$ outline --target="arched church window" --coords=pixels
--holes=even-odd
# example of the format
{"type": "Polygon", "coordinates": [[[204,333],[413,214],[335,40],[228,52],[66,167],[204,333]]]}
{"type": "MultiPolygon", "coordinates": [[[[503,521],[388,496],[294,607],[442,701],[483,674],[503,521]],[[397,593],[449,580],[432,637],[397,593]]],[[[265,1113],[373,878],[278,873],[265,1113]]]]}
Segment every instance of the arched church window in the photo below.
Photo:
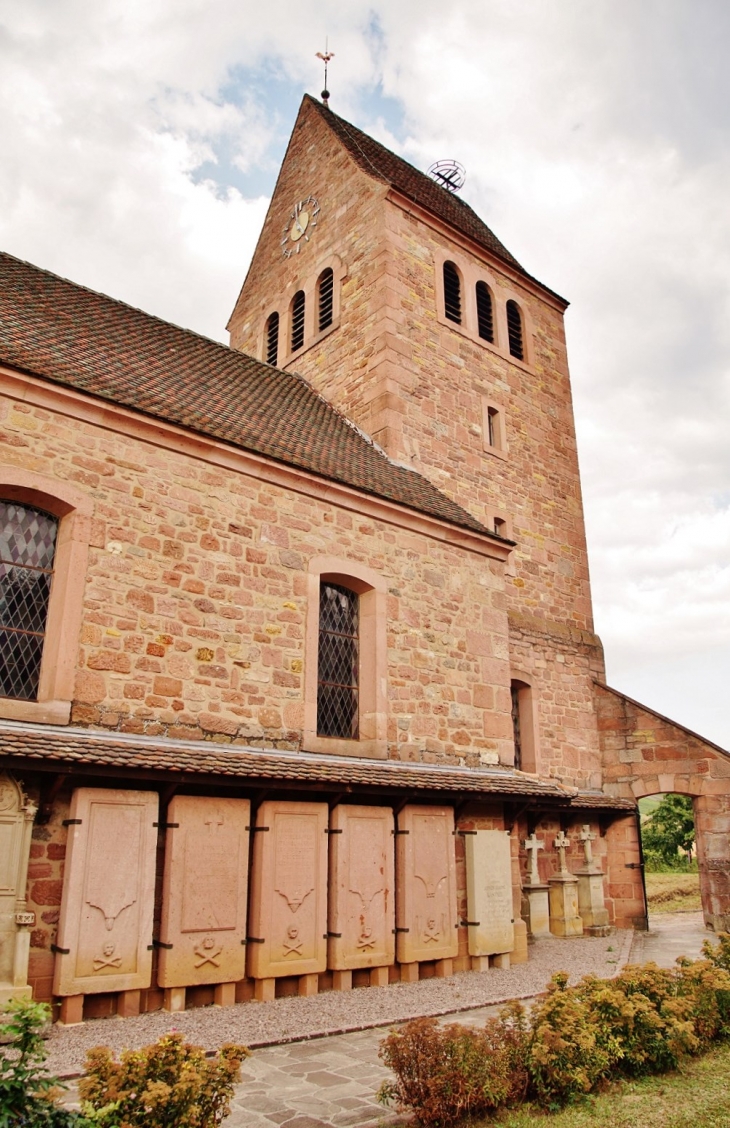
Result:
{"type": "Polygon", "coordinates": [[[506,304],[506,309],[510,355],[520,360],[524,360],[523,325],[521,311],[516,301],[509,299],[506,304]]]}
{"type": "Polygon", "coordinates": [[[493,343],[494,339],[493,307],[491,294],[487,284],[479,280],[476,284],[476,296],[478,331],[480,338],[493,343]]]}
{"type": "Polygon", "coordinates": [[[0,696],[29,701],[37,699],[41,663],[52,580],[58,523],[57,518],[39,509],[9,501],[0,501],[0,696]]]}
{"type": "Polygon", "coordinates": [[[295,295],[292,302],[291,311],[291,351],[295,352],[303,346],[304,342],[305,318],[305,296],[304,291],[300,290],[295,295]]]}
{"type": "Polygon", "coordinates": [[[446,260],[443,265],[444,305],[444,312],[446,318],[460,325],[462,318],[461,311],[461,283],[458,271],[454,263],[446,260]]]}
{"type": "Polygon", "coordinates": [[[279,324],[280,320],[278,312],[273,312],[267,320],[266,327],[266,360],[268,364],[276,366],[278,359],[279,331],[279,324]]]}
{"type": "Polygon", "coordinates": [[[317,287],[318,305],[318,327],[320,332],[331,326],[333,320],[334,276],[332,268],[328,267],[322,273],[319,278],[317,287]]]}
{"type": "Polygon", "coordinates": [[[339,584],[322,580],[320,587],[317,706],[317,736],[358,739],[359,717],[358,701],[359,693],[359,598],[357,593],[339,584]]]}

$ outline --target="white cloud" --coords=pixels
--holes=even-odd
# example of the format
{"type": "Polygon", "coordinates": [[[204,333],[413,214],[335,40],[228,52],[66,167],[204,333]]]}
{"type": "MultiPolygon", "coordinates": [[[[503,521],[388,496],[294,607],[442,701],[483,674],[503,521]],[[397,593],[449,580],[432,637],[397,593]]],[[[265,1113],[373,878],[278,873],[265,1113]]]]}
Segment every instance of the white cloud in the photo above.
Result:
{"type": "Polygon", "coordinates": [[[725,0],[521,0],[455,0],[449,9],[433,0],[274,1],[255,9],[225,0],[132,0],[123,6],[108,0],[0,0],[0,110],[3,122],[3,158],[0,164],[0,241],[6,250],[221,339],[268,202],[246,179],[257,168],[275,176],[273,140],[289,122],[276,94],[285,88],[320,90],[320,68],[313,56],[328,35],[336,56],[329,75],[335,109],[396,144],[421,168],[440,156],[455,156],[468,166],[467,197],[529,271],[573,300],[567,319],[598,629],[603,634],[613,683],[652,704],[668,702],[674,715],[730,744],[730,729],[705,686],[717,686],[730,663],[730,457],[726,435],[730,389],[730,228],[727,215],[730,81],[725,62],[730,16],[725,0]],[[373,96],[378,82],[390,106],[373,96]],[[389,112],[400,103],[402,123],[389,112]]]}

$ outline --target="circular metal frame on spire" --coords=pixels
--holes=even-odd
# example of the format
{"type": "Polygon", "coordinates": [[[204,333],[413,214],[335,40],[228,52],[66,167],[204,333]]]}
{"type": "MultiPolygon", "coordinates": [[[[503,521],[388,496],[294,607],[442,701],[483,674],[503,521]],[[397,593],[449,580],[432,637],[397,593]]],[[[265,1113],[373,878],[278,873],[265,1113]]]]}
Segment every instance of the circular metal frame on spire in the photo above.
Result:
{"type": "Polygon", "coordinates": [[[459,191],[464,185],[466,178],[466,170],[459,162],[451,159],[445,159],[434,162],[428,169],[428,174],[435,181],[448,191],[454,193],[459,191]]]}

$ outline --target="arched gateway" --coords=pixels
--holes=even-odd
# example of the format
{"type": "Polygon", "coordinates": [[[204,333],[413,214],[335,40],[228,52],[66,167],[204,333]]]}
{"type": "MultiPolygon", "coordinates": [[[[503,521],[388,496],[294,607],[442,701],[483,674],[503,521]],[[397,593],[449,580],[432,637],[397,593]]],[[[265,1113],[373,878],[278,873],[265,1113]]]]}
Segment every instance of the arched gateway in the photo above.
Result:
{"type": "Polygon", "coordinates": [[[646,795],[677,793],[687,795],[693,799],[702,904],[705,924],[716,931],[730,930],[730,753],[658,713],[603,685],[596,685],[596,697],[604,765],[604,788],[615,797],[639,799],[646,795]]]}

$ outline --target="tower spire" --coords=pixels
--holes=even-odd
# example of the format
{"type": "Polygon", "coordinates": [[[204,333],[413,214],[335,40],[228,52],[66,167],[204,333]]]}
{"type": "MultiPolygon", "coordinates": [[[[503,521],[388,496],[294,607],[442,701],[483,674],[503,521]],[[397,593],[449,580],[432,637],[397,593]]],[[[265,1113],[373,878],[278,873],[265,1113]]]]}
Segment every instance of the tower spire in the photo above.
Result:
{"type": "Polygon", "coordinates": [[[328,108],[330,92],[327,88],[328,63],[334,56],[334,52],[329,52],[328,47],[328,37],[326,37],[325,53],[317,52],[315,56],[324,62],[324,88],[321,93],[322,102],[328,108]]]}

